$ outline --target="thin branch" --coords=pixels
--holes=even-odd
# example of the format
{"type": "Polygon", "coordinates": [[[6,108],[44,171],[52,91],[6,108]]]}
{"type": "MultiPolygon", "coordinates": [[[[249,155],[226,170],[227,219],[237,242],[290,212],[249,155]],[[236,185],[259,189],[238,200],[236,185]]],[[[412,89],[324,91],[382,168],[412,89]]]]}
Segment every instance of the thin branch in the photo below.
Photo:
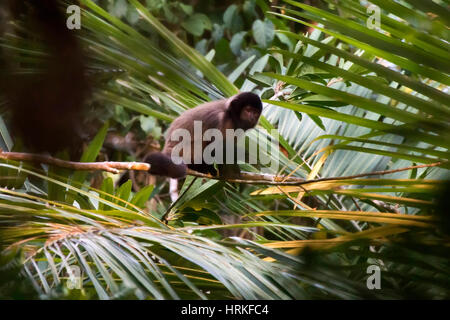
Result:
{"type": "Polygon", "coordinates": [[[135,170],[148,171],[150,167],[149,163],[133,162],[75,162],[63,160],[44,155],[26,153],[10,152],[5,152],[0,149],[0,159],[33,162],[46,164],[75,170],[92,171],[100,170],[115,173],[119,173],[119,170],[135,170]]]}
{"type": "MultiPolygon", "coordinates": [[[[257,184],[274,185],[301,185],[319,182],[328,181],[343,180],[359,178],[368,176],[383,175],[416,169],[430,167],[439,167],[449,161],[440,161],[435,163],[412,166],[398,169],[370,172],[347,176],[322,178],[309,180],[297,177],[287,176],[280,176],[268,174],[245,172],[241,172],[239,178],[230,178],[201,173],[190,169],[187,170],[187,174],[192,176],[210,179],[222,180],[233,183],[257,184]]],[[[66,161],[48,156],[28,153],[4,152],[0,148],[0,159],[34,162],[42,163],[76,170],[100,170],[117,173],[121,170],[133,170],[148,171],[150,167],[149,163],[135,162],[95,162],[87,163],[66,161]]]]}
{"type": "Polygon", "coordinates": [[[438,167],[449,161],[440,161],[435,163],[412,166],[396,169],[370,172],[347,176],[334,177],[330,177],[308,180],[302,178],[294,177],[279,176],[267,174],[244,172],[240,172],[240,179],[231,179],[223,177],[218,177],[201,173],[188,169],[188,175],[212,179],[224,180],[228,182],[237,183],[256,184],[279,185],[302,185],[319,182],[328,181],[345,180],[377,175],[383,175],[416,169],[430,167],[438,167]]]}

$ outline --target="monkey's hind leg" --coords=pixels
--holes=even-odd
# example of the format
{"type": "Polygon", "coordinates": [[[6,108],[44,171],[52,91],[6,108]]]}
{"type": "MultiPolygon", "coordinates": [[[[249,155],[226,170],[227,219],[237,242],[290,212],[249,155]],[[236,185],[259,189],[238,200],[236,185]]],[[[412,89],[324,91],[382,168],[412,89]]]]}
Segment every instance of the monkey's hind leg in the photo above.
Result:
{"type": "Polygon", "coordinates": [[[221,164],[223,165],[218,165],[219,174],[220,176],[225,178],[236,179],[240,178],[240,169],[239,165],[235,164],[221,164]]]}
{"type": "Polygon", "coordinates": [[[213,165],[201,164],[190,164],[192,165],[188,165],[189,169],[195,170],[195,171],[206,174],[210,174],[215,177],[220,177],[234,179],[238,179],[240,176],[240,169],[239,165],[235,164],[223,164],[217,165],[217,170],[213,165]]]}

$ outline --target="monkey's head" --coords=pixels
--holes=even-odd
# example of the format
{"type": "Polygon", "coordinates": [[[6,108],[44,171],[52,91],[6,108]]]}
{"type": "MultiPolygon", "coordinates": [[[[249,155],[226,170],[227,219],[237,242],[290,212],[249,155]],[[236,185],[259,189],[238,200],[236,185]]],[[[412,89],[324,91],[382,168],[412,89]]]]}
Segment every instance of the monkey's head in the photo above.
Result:
{"type": "Polygon", "coordinates": [[[230,98],[229,102],[228,111],[228,116],[232,119],[236,129],[241,128],[239,129],[247,130],[255,127],[259,119],[260,115],[262,111],[262,103],[260,99],[256,94],[249,92],[242,92],[230,98]]]}

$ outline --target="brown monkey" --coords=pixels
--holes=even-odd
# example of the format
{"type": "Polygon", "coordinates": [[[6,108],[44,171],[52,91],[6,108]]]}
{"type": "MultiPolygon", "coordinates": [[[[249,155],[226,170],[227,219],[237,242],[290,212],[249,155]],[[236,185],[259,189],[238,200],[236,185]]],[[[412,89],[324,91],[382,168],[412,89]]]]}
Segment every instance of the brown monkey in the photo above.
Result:
{"type": "MultiPolygon", "coordinates": [[[[168,130],[164,148],[161,152],[149,154],[144,161],[151,164],[150,173],[174,178],[181,178],[185,176],[187,168],[201,172],[216,175],[217,173],[213,165],[204,163],[194,164],[194,121],[201,121],[203,134],[207,129],[217,128],[221,132],[224,140],[226,136],[226,129],[241,129],[245,131],[254,127],[257,123],[262,110],[262,104],[260,99],[257,95],[250,92],[242,92],[230,98],[206,103],[198,106],[183,113],[173,121],[168,130]],[[173,134],[176,129],[183,129],[188,130],[192,138],[191,143],[191,164],[175,164],[171,157],[172,151],[179,142],[179,140],[174,138],[173,134]]],[[[224,175],[238,173],[239,168],[236,163],[235,165],[219,165],[219,174],[224,175]]],[[[212,141],[201,141],[201,147],[202,155],[204,148],[212,141]]],[[[227,141],[223,141],[224,147],[227,141]]]]}

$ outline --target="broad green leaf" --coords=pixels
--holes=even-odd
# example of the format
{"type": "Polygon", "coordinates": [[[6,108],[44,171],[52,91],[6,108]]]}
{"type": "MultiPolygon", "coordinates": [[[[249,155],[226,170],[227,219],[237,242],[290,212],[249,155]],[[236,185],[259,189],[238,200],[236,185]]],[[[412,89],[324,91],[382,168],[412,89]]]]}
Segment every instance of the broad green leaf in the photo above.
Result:
{"type": "Polygon", "coordinates": [[[140,190],[135,194],[130,202],[140,208],[144,208],[146,203],[149,199],[151,194],[152,194],[154,187],[154,185],[148,185],[140,190]]]}
{"type": "MultiPolygon", "coordinates": [[[[94,162],[98,155],[105,139],[109,125],[109,123],[105,123],[91,142],[88,147],[84,152],[81,157],[80,162],[94,162]]],[[[88,174],[88,172],[82,171],[76,171],[73,175],[70,184],[73,186],[77,186],[85,181],[88,174]]],[[[73,194],[69,193],[66,199],[69,203],[73,201],[73,194]]]]}
{"type": "Polygon", "coordinates": [[[196,13],[196,14],[189,16],[189,17],[186,21],[182,23],[182,26],[189,32],[195,36],[200,36],[203,34],[204,30],[211,30],[212,26],[211,22],[208,17],[204,14],[196,13]]]}
{"type": "Polygon", "coordinates": [[[263,20],[256,20],[253,24],[252,26],[253,36],[257,44],[262,48],[267,48],[272,42],[274,38],[275,34],[274,26],[272,22],[267,19],[263,20]]]}

